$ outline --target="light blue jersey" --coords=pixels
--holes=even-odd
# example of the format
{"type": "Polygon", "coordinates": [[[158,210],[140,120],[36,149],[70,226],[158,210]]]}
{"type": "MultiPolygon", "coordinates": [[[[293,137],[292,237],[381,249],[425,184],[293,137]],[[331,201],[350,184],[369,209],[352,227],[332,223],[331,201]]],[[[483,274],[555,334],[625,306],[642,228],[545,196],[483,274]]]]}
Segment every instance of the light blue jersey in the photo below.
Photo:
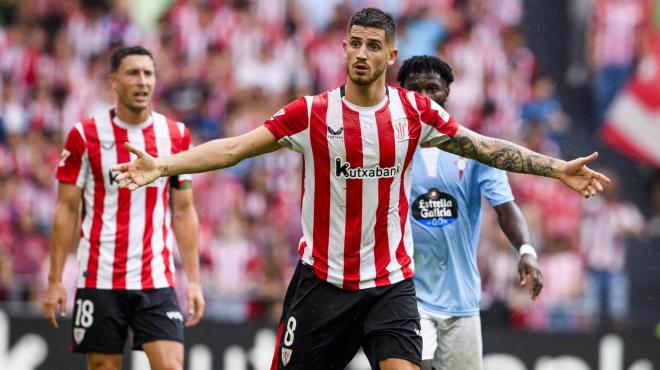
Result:
{"type": "Polygon", "coordinates": [[[436,148],[418,148],[414,156],[411,197],[411,211],[410,215],[414,242],[415,281],[418,303],[425,311],[440,315],[453,316],[474,316],[479,314],[481,290],[481,282],[476,259],[480,227],[481,197],[482,193],[493,207],[514,200],[505,172],[468,159],[444,152],[436,148]]]}

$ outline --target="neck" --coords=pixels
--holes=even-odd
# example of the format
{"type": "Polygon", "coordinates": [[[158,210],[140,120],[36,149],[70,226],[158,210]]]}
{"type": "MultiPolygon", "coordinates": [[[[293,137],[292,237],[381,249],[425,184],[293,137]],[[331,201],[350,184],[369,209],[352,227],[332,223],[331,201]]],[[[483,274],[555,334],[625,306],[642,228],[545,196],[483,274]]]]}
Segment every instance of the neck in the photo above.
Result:
{"type": "Polygon", "coordinates": [[[122,121],[129,124],[139,124],[145,122],[148,118],[150,113],[149,109],[143,109],[138,111],[132,110],[122,105],[118,104],[115,109],[115,113],[118,118],[122,121]]]}
{"type": "Polygon", "coordinates": [[[367,107],[375,106],[383,100],[386,94],[384,78],[380,78],[368,85],[357,85],[348,78],[345,87],[345,99],[358,106],[367,107]]]}

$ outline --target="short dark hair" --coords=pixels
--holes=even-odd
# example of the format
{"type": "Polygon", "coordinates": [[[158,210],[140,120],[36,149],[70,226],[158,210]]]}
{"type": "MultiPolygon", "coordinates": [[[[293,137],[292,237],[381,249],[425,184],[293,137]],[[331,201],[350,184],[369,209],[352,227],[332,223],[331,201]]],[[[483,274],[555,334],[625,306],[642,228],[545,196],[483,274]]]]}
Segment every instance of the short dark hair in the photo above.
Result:
{"type": "Polygon", "coordinates": [[[454,81],[454,77],[452,69],[449,64],[437,57],[433,56],[424,55],[422,56],[414,56],[404,61],[397,75],[397,80],[402,87],[404,82],[411,74],[418,73],[437,73],[447,84],[447,88],[454,81]]]}
{"type": "Polygon", "coordinates": [[[388,43],[394,44],[396,39],[396,23],[393,17],[388,13],[376,8],[363,8],[354,14],[349,20],[347,32],[350,32],[352,26],[356,25],[366,27],[370,27],[382,29],[385,31],[385,38],[388,43]]]}
{"type": "Polygon", "coordinates": [[[121,47],[113,51],[110,59],[111,67],[111,72],[117,72],[122,60],[126,57],[130,55],[144,55],[148,56],[153,60],[153,56],[150,51],[145,48],[141,46],[128,46],[126,47],[121,47]]]}

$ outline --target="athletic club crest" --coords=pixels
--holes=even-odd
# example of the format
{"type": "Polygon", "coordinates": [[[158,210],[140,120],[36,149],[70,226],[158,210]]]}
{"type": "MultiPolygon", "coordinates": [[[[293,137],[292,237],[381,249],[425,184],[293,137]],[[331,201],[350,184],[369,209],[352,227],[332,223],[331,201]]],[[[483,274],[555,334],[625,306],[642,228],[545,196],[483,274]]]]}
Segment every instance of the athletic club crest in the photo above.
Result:
{"type": "Polygon", "coordinates": [[[74,328],[73,333],[74,339],[77,344],[80,344],[84,337],[85,333],[85,329],[83,328],[74,328]]]}
{"type": "Polygon", "coordinates": [[[397,119],[392,121],[393,131],[394,129],[394,135],[397,140],[404,140],[408,139],[408,121],[405,117],[401,119],[397,119]]]}
{"type": "Polygon", "coordinates": [[[286,366],[289,362],[292,354],[292,350],[287,348],[284,348],[284,346],[281,350],[281,358],[283,366],[286,366]]]}

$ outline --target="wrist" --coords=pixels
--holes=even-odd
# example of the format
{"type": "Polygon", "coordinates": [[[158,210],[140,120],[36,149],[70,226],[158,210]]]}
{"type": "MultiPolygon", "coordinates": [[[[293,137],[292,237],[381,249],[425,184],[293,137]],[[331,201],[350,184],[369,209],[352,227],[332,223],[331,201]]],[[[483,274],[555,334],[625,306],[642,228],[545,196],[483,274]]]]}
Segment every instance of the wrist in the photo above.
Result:
{"type": "Polygon", "coordinates": [[[566,166],[567,162],[563,160],[556,159],[553,164],[552,166],[552,170],[550,176],[551,177],[557,179],[561,179],[561,178],[564,174],[564,169],[566,166]]]}
{"type": "Polygon", "coordinates": [[[535,250],[533,246],[529,244],[524,244],[520,246],[519,251],[518,249],[521,258],[524,256],[522,255],[528,254],[535,258],[537,258],[537,255],[535,250]]]}
{"type": "Polygon", "coordinates": [[[155,158],[157,171],[158,171],[158,176],[161,177],[165,177],[169,176],[168,172],[169,170],[166,164],[164,163],[162,158],[155,158]]]}

